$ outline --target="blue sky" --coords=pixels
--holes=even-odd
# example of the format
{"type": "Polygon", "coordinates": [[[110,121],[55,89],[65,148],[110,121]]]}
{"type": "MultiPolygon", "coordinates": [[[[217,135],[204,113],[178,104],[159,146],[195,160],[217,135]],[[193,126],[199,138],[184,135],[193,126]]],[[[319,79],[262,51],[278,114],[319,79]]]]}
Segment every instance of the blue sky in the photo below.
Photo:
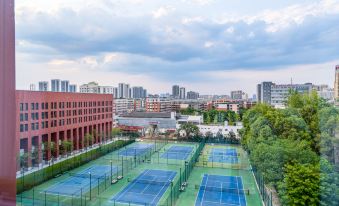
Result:
{"type": "Polygon", "coordinates": [[[308,1],[226,0],[180,0],[176,1],[162,0],[61,0],[57,1],[35,0],[16,0],[17,89],[27,89],[30,83],[36,83],[40,80],[48,80],[52,78],[68,79],[75,83],[80,84],[95,80],[103,85],[115,85],[119,82],[125,82],[137,86],[145,86],[149,91],[162,93],[169,92],[171,84],[179,84],[203,94],[226,94],[235,89],[241,89],[251,94],[255,93],[255,85],[260,82],[270,80],[280,83],[289,83],[291,78],[297,83],[312,82],[319,84],[333,84],[334,66],[339,63],[339,4],[337,0],[308,1]]]}

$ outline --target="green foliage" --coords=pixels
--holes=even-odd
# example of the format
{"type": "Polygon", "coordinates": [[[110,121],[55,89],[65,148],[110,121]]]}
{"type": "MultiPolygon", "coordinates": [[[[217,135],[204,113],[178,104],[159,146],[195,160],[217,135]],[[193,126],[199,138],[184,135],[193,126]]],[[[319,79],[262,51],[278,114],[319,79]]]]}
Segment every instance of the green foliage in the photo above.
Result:
{"type": "Polygon", "coordinates": [[[185,123],[180,126],[179,131],[184,131],[186,139],[187,138],[191,138],[198,137],[199,133],[199,130],[198,126],[195,125],[191,123],[185,123]]]}
{"type": "Polygon", "coordinates": [[[180,112],[182,115],[195,115],[198,111],[191,107],[189,107],[185,109],[181,109],[180,112]]]}
{"type": "Polygon", "coordinates": [[[268,105],[262,104],[257,105],[243,114],[243,120],[244,128],[239,132],[242,137],[241,142],[245,149],[249,151],[252,165],[263,174],[266,182],[277,189],[283,205],[335,205],[338,201],[339,197],[338,182],[338,174],[333,170],[334,158],[334,146],[338,140],[335,135],[339,121],[339,113],[336,108],[326,103],[313,92],[309,95],[303,95],[293,91],[292,90],[288,99],[286,109],[275,109],[268,105]]]}
{"type": "Polygon", "coordinates": [[[283,205],[297,205],[314,206],[319,205],[320,200],[319,199],[320,184],[319,167],[318,165],[306,164],[303,165],[298,163],[293,162],[286,165],[284,169],[284,177],[283,181],[279,185],[279,191],[283,205]]]}
{"type": "Polygon", "coordinates": [[[111,136],[115,138],[117,136],[121,134],[121,129],[119,128],[112,128],[111,135],[111,136]]]}
{"type": "Polygon", "coordinates": [[[239,116],[233,111],[218,111],[214,109],[206,111],[205,111],[201,114],[203,114],[204,123],[207,124],[215,123],[213,124],[223,123],[226,121],[228,121],[229,125],[233,125],[239,118],[239,116]]]}

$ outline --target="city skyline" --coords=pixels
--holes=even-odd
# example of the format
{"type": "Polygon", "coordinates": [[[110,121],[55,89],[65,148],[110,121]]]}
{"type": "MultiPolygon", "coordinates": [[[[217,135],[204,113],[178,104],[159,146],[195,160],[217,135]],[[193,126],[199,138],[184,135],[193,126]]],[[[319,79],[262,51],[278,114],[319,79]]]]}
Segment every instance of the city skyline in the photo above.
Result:
{"type": "Polygon", "coordinates": [[[260,0],[254,5],[245,0],[227,3],[219,0],[183,0],[178,2],[133,0],[121,1],[81,1],[77,0],[69,1],[46,2],[39,0],[30,1],[20,0],[16,2],[17,40],[17,89],[25,89],[32,82],[37,82],[41,79],[67,79],[80,85],[94,80],[103,85],[113,85],[119,83],[121,79],[134,85],[143,85],[152,93],[170,92],[171,85],[178,84],[198,91],[202,94],[222,94],[239,89],[251,94],[255,93],[257,82],[268,81],[288,83],[292,77],[295,82],[334,85],[333,69],[339,61],[339,53],[336,44],[339,38],[336,34],[339,15],[339,3],[335,0],[311,1],[276,1],[272,3],[260,0]],[[53,29],[48,25],[54,25],[53,29]]]}

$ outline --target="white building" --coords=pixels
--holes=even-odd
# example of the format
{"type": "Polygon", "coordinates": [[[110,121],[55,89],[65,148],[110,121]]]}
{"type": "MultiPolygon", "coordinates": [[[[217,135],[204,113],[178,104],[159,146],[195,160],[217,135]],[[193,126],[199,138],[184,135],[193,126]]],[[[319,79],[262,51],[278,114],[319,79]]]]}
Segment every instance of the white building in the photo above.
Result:
{"type": "Polygon", "coordinates": [[[90,82],[87,84],[81,85],[80,88],[80,93],[89,93],[106,94],[112,94],[113,96],[114,88],[115,87],[109,86],[99,86],[98,83],[94,82],[90,82]]]}
{"type": "Polygon", "coordinates": [[[224,125],[197,125],[199,129],[201,134],[204,136],[208,133],[212,133],[213,137],[215,137],[219,134],[221,134],[224,136],[228,135],[230,132],[234,132],[237,138],[240,138],[239,134],[239,130],[243,128],[243,126],[240,122],[235,125],[237,126],[232,126],[228,125],[228,121],[227,123],[226,121],[224,125]]]}
{"type": "Polygon", "coordinates": [[[312,84],[295,84],[277,85],[273,84],[271,87],[271,105],[277,108],[285,108],[288,98],[289,95],[291,90],[295,91],[302,94],[309,93],[312,91],[312,84]]]}
{"type": "Polygon", "coordinates": [[[134,99],[114,99],[113,104],[113,112],[115,115],[119,115],[129,113],[135,110],[134,99]]]}

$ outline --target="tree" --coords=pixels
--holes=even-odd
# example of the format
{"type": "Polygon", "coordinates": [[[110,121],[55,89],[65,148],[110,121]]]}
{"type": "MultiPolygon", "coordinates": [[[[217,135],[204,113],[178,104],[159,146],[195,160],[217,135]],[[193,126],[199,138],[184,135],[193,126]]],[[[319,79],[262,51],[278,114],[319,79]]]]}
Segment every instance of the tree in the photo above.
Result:
{"type": "Polygon", "coordinates": [[[117,135],[121,134],[121,129],[119,128],[112,128],[111,135],[113,138],[116,138],[117,135]]]}
{"type": "Polygon", "coordinates": [[[319,205],[320,200],[319,198],[320,182],[320,178],[319,165],[313,165],[307,164],[305,165],[293,162],[286,165],[284,169],[284,178],[279,186],[281,198],[283,205],[301,205],[314,206],[319,205]]]}
{"type": "Polygon", "coordinates": [[[195,125],[191,123],[185,123],[181,125],[179,130],[182,131],[184,131],[186,139],[187,138],[193,138],[198,136],[200,131],[199,130],[198,126],[195,125]]]}
{"type": "Polygon", "coordinates": [[[86,133],[84,139],[84,143],[86,148],[87,148],[91,145],[92,145],[93,138],[92,134],[88,133],[86,133]]]}
{"type": "Polygon", "coordinates": [[[197,112],[196,111],[194,108],[190,107],[189,107],[185,109],[181,109],[180,112],[181,114],[186,115],[193,115],[197,112]]]}

